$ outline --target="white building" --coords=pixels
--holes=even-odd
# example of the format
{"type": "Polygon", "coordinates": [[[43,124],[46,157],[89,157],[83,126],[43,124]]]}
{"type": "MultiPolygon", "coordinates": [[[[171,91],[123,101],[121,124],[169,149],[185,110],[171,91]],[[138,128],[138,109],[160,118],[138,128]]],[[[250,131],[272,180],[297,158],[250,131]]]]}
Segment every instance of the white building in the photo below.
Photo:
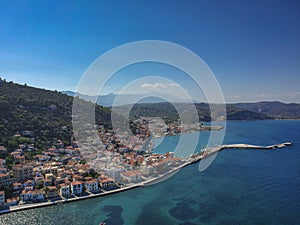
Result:
{"type": "Polygon", "coordinates": [[[66,197],[70,196],[71,192],[70,191],[70,185],[66,184],[60,184],[60,195],[64,197],[66,197]]]}
{"type": "Polygon", "coordinates": [[[99,185],[97,180],[89,180],[91,181],[86,181],[84,185],[85,185],[86,190],[90,191],[91,192],[95,192],[99,190],[99,185]]]}
{"type": "Polygon", "coordinates": [[[79,194],[81,194],[83,191],[83,186],[82,182],[78,181],[75,181],[71,183],[71,192],[76,195],[79,194]]]}
{"type": "Polygon", "coordinates": [[[39,201],[43,201],[44,199],[44,194],[39,190],[35,190],[31,191],[31,190],[29,191],[23,190],[20,195],[20,197],[21,201],[26,202],[32,201],[34,202],[39,201]]]}
{"type": "Polygon", "coordinates": [[[122,178],[123,181],[126,182],[133,183],[142,181],[141,180],[141,173],[138,171],[133,171],[135,170],[131,171],[124,172],[121,174],[122,178]]]}
{"type": "Polygon", "coordinates": [[[106,188],[110,188],[115,186],[115,183],[113,178],[105,178],[107,179],[100,180],[100,184],[101,188],[106,189],[106,188]]]}
{"type": "Polygon", "coordinates": [[[155,168],[153,166],[149,165],[144,165],[141,167],[141,171],[144,176],[150,176],[154,174],[155,172],[155,168]]]}
{"type": "Polygon", "coordinates": [[[106,175],[114,179],[117,183],[121,181],[121,173],[126,171],[125,168],[120,166],[121,167],[113,167],[106,169],[106,175]]]}

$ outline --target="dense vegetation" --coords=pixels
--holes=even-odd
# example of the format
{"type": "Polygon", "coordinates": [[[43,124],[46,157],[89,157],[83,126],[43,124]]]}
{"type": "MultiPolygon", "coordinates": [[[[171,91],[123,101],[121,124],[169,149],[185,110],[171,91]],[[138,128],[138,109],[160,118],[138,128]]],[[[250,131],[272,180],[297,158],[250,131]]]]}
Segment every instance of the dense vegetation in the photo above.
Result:
{"type": "MultiPolygon", "coordinates": [[[[20,144],[33,142],[39,148],[51,145],[55,140],[60,139],[67,144],[69,144],[72,136],[72,126],[71,122],[72,118],[72,105],[73,97],[61,93],[56,91],[50,91],[17,84],[0,79],[0,145],[4,145],[11,150],[15,148],[20,144]]],[[[110,109],[98,106],[96,108],[96,119],[98,123],[104,123],[109,124],[110,118],[110,109]]]]}
{"type": "Polygon", "coordinates": [[[266,114],[275,119],[299,119],[300,117],[300,104],[292,103],[287,104],[277,101],[270,102],[264,101],[260,102],[254,103],[241,103],[233,104],[237,107],[243,108],[249,110],[259,113],[263,113],[266,114]]]}

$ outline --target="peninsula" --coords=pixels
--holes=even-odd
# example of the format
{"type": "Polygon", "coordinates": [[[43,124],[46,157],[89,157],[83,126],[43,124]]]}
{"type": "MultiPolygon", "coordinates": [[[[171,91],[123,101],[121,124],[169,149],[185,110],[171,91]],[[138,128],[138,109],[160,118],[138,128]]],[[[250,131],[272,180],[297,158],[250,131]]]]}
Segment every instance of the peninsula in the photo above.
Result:
{"type": "MultiPolygon", "coordinates": [[[[175,165],[169,166],[167,171],[163,173],[156,173],[154,177],[150,177],[141,181],[127,184],[115,184],[113,189],[109,190],[102,189],[97,193],[88,192],[88,194],[81,196],[75,195],[71,198],[66,198],[55,200],[50,200],[37,203],[25,204],[18,204],[10,207],[1,211],[0,210],[0,214],[19,211],[29,209],[40,207],[44,207],[52,205],[62,204],[76,201],[86,199],[98,197],[116,193],[156,183],[169,177],[182,168],[191,164],[195,163],[208,156],[216,153],[219,151],[227,149],[245,149],[268,150],[274,150],[278,148],[282,148],[293,145],[291,142],[287,142],[278,144],[266,146],[261,146],[245,144],[232,144],[216,146],[212,148],[206,148],[199,152],[200,153],[193,154],[187,159],[181,159],[180,163],[175,165]]],[[[134,173],[133,171],[130,172],[134,173]]]]}
{"type": "MultiPolygon", "coordinates": [[[[266,149],[270,150],[277,147],[286,147],[289,143],[266,147],[245,145],[224,145],[204,149],[199,153],[192,155],[187,159],[178,157],[171,152],[163,154],[156,154],[151,151],[153,145],[151,141],[152,137],[179,135],[183,133],[216,131],[223,128],[216,126],[206,126],[201,122],[182,126],[175,113],[166,103],[158,103],[150,106],[141,105],[135,109],[129,123],[133,136],[125,133],[115,133],[110,123],[111,109],[96,105],[95,110],[95,126],[98,133],[99,139],[95,141],[79,142],[75,140],[72,125],[72,102],[74,98],[56,91],[50,91],[17,84],[0,78],[0,102],[1,106],[0,131],[0,209],[1,213],[37,207],[63,203],[110,194],[157,182],[168,177],[183,167],[200,160],[220,150],[230,148],[243,148],[266,149]],[[138,116],[143,112],[151,118],[138,116]],[[164,118],[156,121],[155,117],[164,118]]],[[[199,116],[203,122],[208,120],[205,104],[198,104],[199,116]]],[[[239,115],[251,115],[232,108],[228,115],[228,119],[237,119],[231,116],[235,111],[239,115]]],[[[181,108],[185,110],[186,104],[181,104],[181,108]]],[[[92,104],[83,100],[83,104],[92,104]]],[[[247,118],[259,118],[253,115],[247,118]]]]}

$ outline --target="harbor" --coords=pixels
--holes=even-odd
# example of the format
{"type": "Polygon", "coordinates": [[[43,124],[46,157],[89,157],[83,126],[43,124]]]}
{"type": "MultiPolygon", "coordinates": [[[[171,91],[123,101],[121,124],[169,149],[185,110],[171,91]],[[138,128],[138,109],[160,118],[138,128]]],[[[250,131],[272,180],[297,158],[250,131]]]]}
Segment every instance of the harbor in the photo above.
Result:
{"type": "Polygon", "coordinates": [[[155,177],[138,183],[125,186],[116,189],[95,194],[91,194],[86,196],[78,196],[74,198],[69,199],[65,199],[54,201],[37,203],[12,206],[8,209],[0,211],[0,214],[3,214],[13,212],[41,207],[45,207],[53,205],[62,204],[73,202],[86,199],[94,198],[121,192],[136,188],[145,186],[157,183],[167,179],[172,176],[181,169],[189,165],[197,162],[204,158],[223,150],[228,149],[236,149],[236,150],[240,149],[265,150],[274,150],[280,148],[284,148],[292,145],[292,142],[285,142],[283,143],[266,146],[262,146],[246,144],[233,144],[221,145],[204,149],[198,153],[192,155],[182,164],[177,167],[173,168],[167,172],[166,172],[155,177]]]}

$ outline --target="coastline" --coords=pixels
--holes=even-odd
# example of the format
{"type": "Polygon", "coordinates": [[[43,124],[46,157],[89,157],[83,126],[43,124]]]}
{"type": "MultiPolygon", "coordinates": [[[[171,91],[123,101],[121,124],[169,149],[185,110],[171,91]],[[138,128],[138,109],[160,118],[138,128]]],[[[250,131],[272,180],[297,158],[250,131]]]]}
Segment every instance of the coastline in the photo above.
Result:
{"type": "Polygon", "coordinates": [[[207,148],[200,152],[192,155],[186,160],[186,162],[156,177],[134,184],[120,188],[112,190],[94,194],[90,194],[86,196],[75,197],[70,199],[65,199],[49,202],[44,202],[29,204],[20,205],[12,206],[8,209],[0,211],[0,215],[3,214],[31,209],[50,206],[55,205],[68,203],[82,200],[87,199],[99,197],[125,191],[132,189],[149,185],[157,183],[167,177],[175,173],[184,167],[197,162],[208,156],[216,153],[223,150],[228,149],[245,149],[268,150],[274,150],[278,148],[283,148],[292,145],[292,142],[286,142],[267,146],[261,146],[245,144],[234,144],[222,145],[210,148],[207,148]]]}

